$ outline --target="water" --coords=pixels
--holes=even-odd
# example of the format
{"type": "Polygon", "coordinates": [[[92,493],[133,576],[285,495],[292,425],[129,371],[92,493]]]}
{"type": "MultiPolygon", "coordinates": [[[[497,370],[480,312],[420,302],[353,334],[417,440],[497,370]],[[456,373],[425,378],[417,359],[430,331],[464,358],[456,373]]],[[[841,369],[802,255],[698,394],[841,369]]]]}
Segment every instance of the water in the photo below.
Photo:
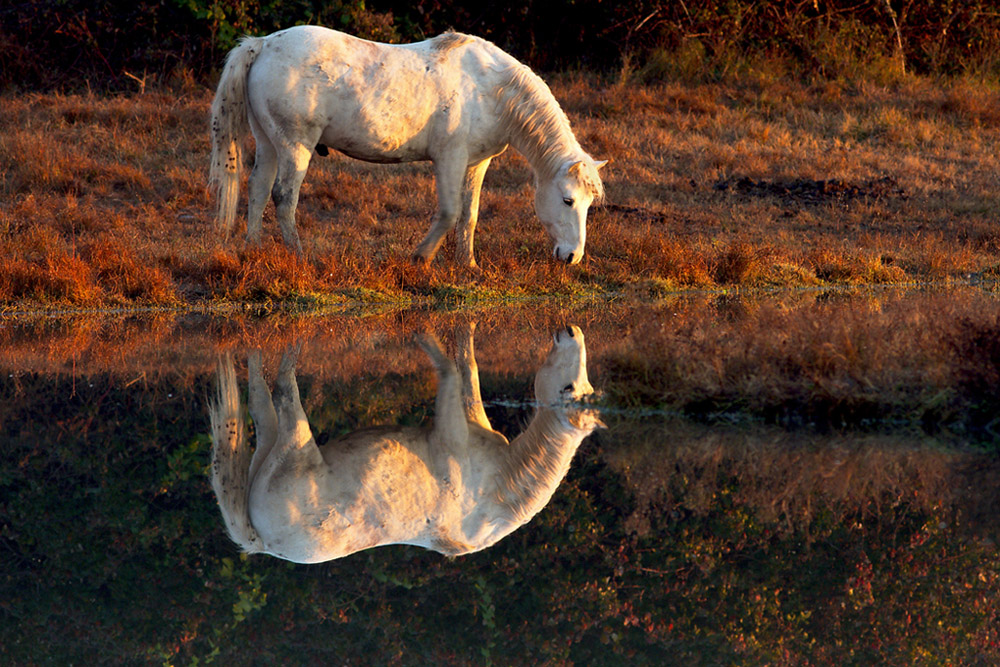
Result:
{"type": "Polygon", "coordinates": [[[804,292],[743,296],[700,294],[659,302],[440,311],[415,310],[266,318],[160,314],[6,319],[0,323],[0,658],[6,663],[271,664],[994,664],[1000,661],[997,422],[995,386],[1000,303],[987,289],[925,291],[804,292]],[[451,357],[459,356],[472,324],[484,410],[492,426],[511,441],[529,426],[539,407],[531,388],[557,333],[572,322],[585,334],[589,380],[597,392],[558,408],[575,425],[596,410],[604,424],[578,446],[570,468],[536,516],[489,548],[453,558],[415,546],[382,546],[318,564],[298,564],[267,555],[242,556],[227,535],[209,478],[211,449],[207,412],[219,353],[232,353],[243,400],[247,399],[247,357],[258,348],[271,387],[282,355],[301,342],[296,374],[302,407],[317,442],[332,448],[344,436],[375,425],[418,427],[433,423],[437,385],[432,365],[414,337],[434,331],[451,357]]]}

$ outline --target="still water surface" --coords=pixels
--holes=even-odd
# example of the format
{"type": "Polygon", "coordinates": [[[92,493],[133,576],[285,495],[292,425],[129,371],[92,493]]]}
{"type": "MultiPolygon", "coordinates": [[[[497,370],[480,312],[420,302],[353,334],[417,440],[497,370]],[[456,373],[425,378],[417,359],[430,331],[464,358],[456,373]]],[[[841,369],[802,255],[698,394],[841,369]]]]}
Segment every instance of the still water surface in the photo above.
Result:
{"type": "Polygon", "coordinates": [[[802,293],[749,297],[698,295],[647,304],[393,312],[266,318],[175,315],[0,320],[0,660],[7,664],[920,664],[995,664],[999,661],[998,450],[995,385],[1000,304],[989,290],[964,288],[929,292],[802,293]],[[232,364],[247,442],[285,453],[262,461],[257,509],[272,508],[264,553],[243,556],[228,535],[220,506],[238,507],[231,478],[214,493],[208,406],[216,392],[219,359],[232,364]]]}

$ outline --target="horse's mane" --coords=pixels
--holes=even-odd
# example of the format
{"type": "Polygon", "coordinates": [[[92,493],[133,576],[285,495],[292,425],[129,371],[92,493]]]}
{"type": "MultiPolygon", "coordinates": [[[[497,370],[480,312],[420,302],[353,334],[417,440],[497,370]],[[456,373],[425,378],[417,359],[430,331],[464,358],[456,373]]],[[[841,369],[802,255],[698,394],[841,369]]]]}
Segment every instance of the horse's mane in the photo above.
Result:
{"type": "Polygon", "coordinates": [[[590,161],[574,136],[568,119],[545,82],[531,70],[491,42],[475,36],[449,31],[429,40],[432,51],[441,59],[459,47],[472,43],[477,44],[492,54],[499,64],[500,81],[496,91],[499,108],[499,123],[504,133],[512,137],[512,143],[523,153],[542,179],[553,179],[568,160],[583,160],[586,166],[576,174],[597,200],[603,198],[604,188],[596,169],[590,161]]]}
{"type": "Polygon", "coordinates": [[[502,518],[519,525],[527,521],[533,516],[548,502],[557,486],[565,476],[578,446],[594,429],[593,419],[588,425],[581,421],[579,426],[573,424],[567,415],[551,409],[541,408],[523,433],[513,440],[505,450],[501,468],[498,492],[498,502],[508,515],[502,518]]]}
{"type": "MultiPolygon", "coordinates": [[[[501,127],[514,139],[512,143],[523,153],[542,179],[551,179],[558,175],[559,170],[567,160],[586,155],[573,134],[569,121],[545,82],[525,65],[514,61],[502,71],[502,80],[498,90],[501,127]]],[[[596,169],[587,161],[587,167],[578,174],[597,200],[603,198],[604,188],[596,169]]]]}
{"type": "Polygon", "coordinates": [[[448,557],[454,557],[479,550],[477,548],[464,542],[460,542],[455,540],[448,534],[442,531],[434,535],[431,541],[431,548],[436,551],[448,557]]]}
{"type": "Polygon", "coordinates": [[[448,31],[429,40],[432,49],[440,53],[445,53],[464,44],[478,40],[474,37],[466,34],[456,32],[448,31]]]}

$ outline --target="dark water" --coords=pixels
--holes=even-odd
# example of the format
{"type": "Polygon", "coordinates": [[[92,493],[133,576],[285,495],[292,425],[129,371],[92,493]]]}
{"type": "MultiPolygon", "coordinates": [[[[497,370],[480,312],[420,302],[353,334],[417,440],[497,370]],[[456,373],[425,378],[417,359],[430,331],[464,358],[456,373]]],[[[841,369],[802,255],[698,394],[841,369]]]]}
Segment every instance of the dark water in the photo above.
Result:
{"type": "Polygon", "coordinates": [[[1000,303],[990,290],[966,288],[932,291],[690,296],[649,304],[396,311],[265,318],[162,314],[0,319],[0,661],[6,664],[900,664],[997,664],[1000,660],[1000,604],[998,406],[1000,303]],[[319,564],[296,564],[264,554],[242,555],[227,535],[210,481],[211,443],[207,410],[220,352],[233,355],[243,402],[247,401],[247,356],[259,348],[271,388],[283,354],[301,344],[296,374],[302,409],[320,445],[374,425],[426,426],[433,423],[437,383],[431,362],[413,339],[433,331],[450,357],[459,359],[472,325],[484,411],[494,429],[513,441],[537,415],[532,387],[558,332],[575,323],[586,336],[587,370],[596,394],[560,408],[571,423],[598,410],[605,426],[579,443],[568,472],[536,517],[487,549],[452,558],[411,545],[381,546],[319,564]]]}

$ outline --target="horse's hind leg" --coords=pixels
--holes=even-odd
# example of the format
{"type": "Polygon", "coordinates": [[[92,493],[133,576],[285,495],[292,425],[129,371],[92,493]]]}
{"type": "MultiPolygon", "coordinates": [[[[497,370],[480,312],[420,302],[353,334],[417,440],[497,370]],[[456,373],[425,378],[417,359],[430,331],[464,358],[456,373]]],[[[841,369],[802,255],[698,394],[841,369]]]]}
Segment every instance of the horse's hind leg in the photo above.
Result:
{"type": "Polygon", "coordinates": [[[261,462],[254,485],[257,502],[262,503],[278,481],[283,479],[288,480],[309,474],[323,464],[322,456],[317,447],[302,406],[295,376],[295,367],[300,346],[287,348],[283,355],[272,395],[277,424],[275,442],[266,459],[261,462]]]}
{"type": "Polygon", "coordinates": [[[247,237],[250,242],[256,244],[261,240],[263,213],[276,177],[277,169],[277,155],[273,144],[260,127],[255,118],[250,113],[250,124],[256,140],[256,150],[255,163],[249,178],[249,187],[247,229],[247,237]]]}
{"type": "Polygon", "coordinates": [[[256,350],[250,354],[248,358],[249,410],[256,433],[256,446],[250,468],[250,478],[251,482],[256,478],[257,472],[270,453],[277,439],[277,419],[270,392],[263,376],[262,357],[260,350],[256,350]]]}
{"type": "Polygon", "coordinates": [[[312,153],[311,149],[302,144],[294,144],[279,154],[277,162],[277,177],[272,189],[272,196],[276,209],[276,216],[285,244],[301,256],[302,248],[296,228],[295,217],[300,188],[305,176],[312,153]]]}
{"type": "Polygon", "coordinates": [[[298,356],[301,351],[301,343],[286,349],[282,356],[273,394],[273,402],[278,424],[278,439],[282,448],[305,449],[307,459],[322,460],[315,445],[309,424],[301,404],[300,395],[295,375],[295,368],[298,356]]]}

